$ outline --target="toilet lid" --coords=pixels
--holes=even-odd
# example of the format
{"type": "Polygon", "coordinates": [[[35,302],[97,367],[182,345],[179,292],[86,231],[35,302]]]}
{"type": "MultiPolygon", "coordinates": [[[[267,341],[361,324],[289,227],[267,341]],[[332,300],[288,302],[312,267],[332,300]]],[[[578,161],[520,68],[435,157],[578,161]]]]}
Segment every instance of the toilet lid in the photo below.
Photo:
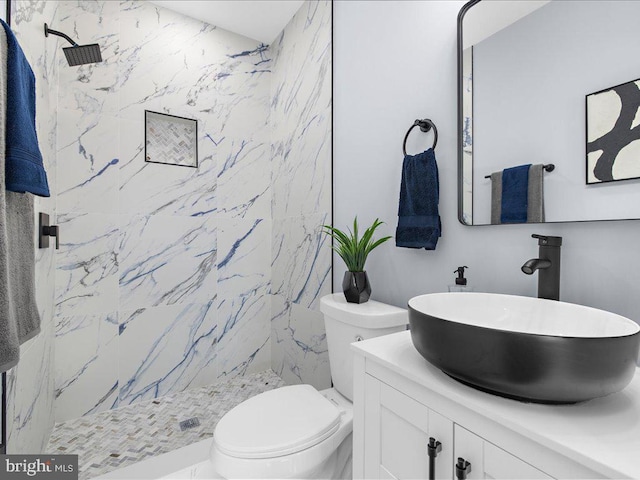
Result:
{"type": "Polygon", "coordinates": [[[316,445],[333,434],[338,429],[340,422],[340,409],[310,385],[296,385],[279,388],[260,394],[245,401],[228,412],[218,423],[214,432],[214,442],[221,453],[240,458],[272,458],[291,454],[316,445]]]}

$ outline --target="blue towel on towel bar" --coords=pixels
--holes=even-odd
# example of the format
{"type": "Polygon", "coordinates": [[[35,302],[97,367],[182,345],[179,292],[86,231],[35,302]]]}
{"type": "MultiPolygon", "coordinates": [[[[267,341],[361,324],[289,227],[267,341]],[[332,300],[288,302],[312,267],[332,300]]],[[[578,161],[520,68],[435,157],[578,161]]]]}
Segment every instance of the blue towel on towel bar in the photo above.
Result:
{"type": "Polygon", "coordinates": [[[6,33],[7,41],[7,99],[6,118],[5,189],[21,193],[28,192],[45,197],[50,196],[47,178],[39,148],[36,132],[35,119],[36,99],[35,76],[22,50],[10,28],[4,21],[0,20],[6,33]]]}
{"type": "Polygon", "coordinates": [[[501,212],[501,223],[527,223],[528,194],[528,185],[529,169],[532,164],[528,164],[515,167],[504,169],[502,173],[502,189],[501,212]]]}
{"type": "Polygon", "coordinates": [[[406,155],[403,162],[402,177],[398,216],[399,216],[395,239],[397,247],[422,248],[429,250],[435,250],[438,240],[441,235],[441,223],[438,209],[439,199],[439,187],[438,170],[434,150],[431,148],[417,155],[406,155]]]}

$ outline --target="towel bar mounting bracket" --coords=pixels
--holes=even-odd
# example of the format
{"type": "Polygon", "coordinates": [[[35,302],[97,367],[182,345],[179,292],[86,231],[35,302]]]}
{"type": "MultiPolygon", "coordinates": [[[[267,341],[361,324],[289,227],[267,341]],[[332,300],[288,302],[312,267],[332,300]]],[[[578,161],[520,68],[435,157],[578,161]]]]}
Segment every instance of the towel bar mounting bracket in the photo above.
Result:
{"type": "Polygon", "coordinates": [[[437,142],[438,138],[438,134],[437,129],[434,123],[431,119],[416,119],[405,135],[403,143],[403,153],[406,157],[407,154],[406,149],[406,143],[410,133],[412,129],[418,126],[422,132],[426,132],[433,131],[434,136],[434,140],[433,144],[432,149],[435,149],[437,142]]]}

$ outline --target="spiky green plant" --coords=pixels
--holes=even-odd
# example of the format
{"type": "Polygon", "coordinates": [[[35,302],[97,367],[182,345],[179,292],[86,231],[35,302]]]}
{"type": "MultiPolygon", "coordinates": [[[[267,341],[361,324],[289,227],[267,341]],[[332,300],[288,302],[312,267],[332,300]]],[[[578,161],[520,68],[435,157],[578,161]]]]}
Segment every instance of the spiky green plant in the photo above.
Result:
{"type": "Polygon", "coordinates": [[[344,261],[349,271],[354,272],[360,272],[364,271],[365,262],[369,253],[375,248],[393,237],[387,236],[374,241],[373,236],[376,229],[384,223],[377,218],[369,228],[368,227],[360,239],[358,236],[358,225],[356,216],[353,225],[353,231],[348,230],[348,234],[330,225],[323,225],[323,232],[331,236],[335,241],[335,245],[331,247],[344,261]]]}

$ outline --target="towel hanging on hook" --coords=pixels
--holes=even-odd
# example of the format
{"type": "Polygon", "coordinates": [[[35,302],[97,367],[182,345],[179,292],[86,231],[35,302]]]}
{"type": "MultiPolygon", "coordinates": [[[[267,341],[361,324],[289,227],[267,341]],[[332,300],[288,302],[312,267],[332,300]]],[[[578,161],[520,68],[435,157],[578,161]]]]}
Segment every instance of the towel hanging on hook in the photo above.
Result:
{"type": "Polygon", "coordinates": [[[434,123],[429,119],[416,119],[413,124],[409,129],[406,134],[403,143],[403,153],[406,157],[407,154],[406,149],[406,143],[410,133],[414,127],[419,126],[421,131],[426,133],[433,130],[434,136],[434,140],[432,148],[434,151],[437,143],[438,137],[437,129],[434,123]]]}

